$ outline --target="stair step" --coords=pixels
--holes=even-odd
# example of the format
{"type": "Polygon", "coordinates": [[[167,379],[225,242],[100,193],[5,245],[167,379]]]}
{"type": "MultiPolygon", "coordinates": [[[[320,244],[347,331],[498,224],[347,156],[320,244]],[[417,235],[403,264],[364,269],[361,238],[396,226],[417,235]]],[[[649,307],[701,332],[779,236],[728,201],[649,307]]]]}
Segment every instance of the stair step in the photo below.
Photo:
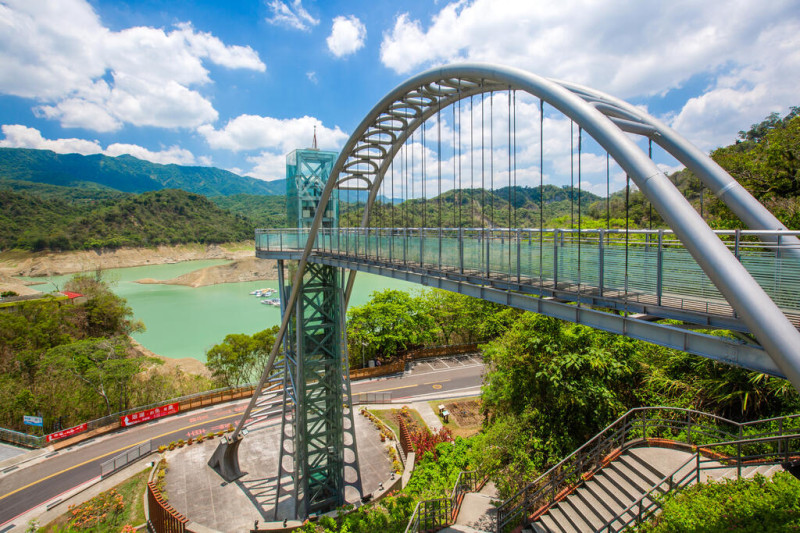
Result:
{"type": "Polygon", "coordinates": [[[588,497],[593,498],[608,515],[615,516],[621,512],[626,506],[615,496],[606,490],[606,487],[595,479],[593,479],[591,483],[587,483],[584,488],[585,489],[584,494],[588,497]]]}
{"type": "Polygon", "coordinates": [[[642,472],[637,463],[632,463],[624,456],[610,465],[617,472],[633,487],[637,490],[637,497],[650,489],[656,483],[661,479],[649,471],[642,472]]]}
{"type": "Polygon", "coordinates": [[[638,497],[639,490],[632,486],[620,475],[618,471],[612,468],[609,468],[605,471],[603,476],[598,476],[598,480],[604,487],[607,492],[617,497],[617,499],[622,506],[626,507],[638,497]]]}
{"type": "Polygon", "coordinates": [[[641,452],[635,448],[629,450],[625,455],[635,464],[639,465],[640,469],[644,469],[648,471],[656,478],[655,481],[662,479],[669,473],[667,472],[663,472],[649,461],[641,456],[641,452]]]}
{"type": "Polygon", "coordinates": [[[542,518],[548,520],[542,520],[546,525],[547,528],[554,533],[558,532],[565,533],[572,533],[575,531],[563,515],[562,511],[556,507],[551,507],[548,511],[542,518]]]}
{"type": "MultiPolygon", "coordinates": [[[[583,504],[589,509],[592,514],[592,524],[600,523],[604,523],[613,517],[616,513],[607,507],[602,497],[598,499],[589,489],[589,487],[596,484],[592,479],[576,490],[574,494],[576,498],[580,499],[583,504]]],[[[617,510],[622,510],[616,506],[617,510]]]]}
{"type": "Polygon", "coordinates": [[[558,504],[567,518],[576,530],[582,532],[591,531],[597,528],[594,526],[593,515],[589,509],[576,495],[573,494],[558,504]]]}

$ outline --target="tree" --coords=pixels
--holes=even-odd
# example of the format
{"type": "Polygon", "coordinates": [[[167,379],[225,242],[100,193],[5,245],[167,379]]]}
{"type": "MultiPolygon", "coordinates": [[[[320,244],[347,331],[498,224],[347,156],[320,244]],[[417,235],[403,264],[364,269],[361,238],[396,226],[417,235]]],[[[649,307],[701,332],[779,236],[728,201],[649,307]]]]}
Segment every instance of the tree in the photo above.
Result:
{"type": "Polygon", "coordinates": [[[126,335],[144,330],[144,325],[139,321],[132,320],[132,312],[125,299],[114,294],[103,279],[102,271],[97,270],[94,275],[86,274],[77,274],[65,284],[65,290],[77,292],[87,297],[87,301],[83,306],[75,309],[83,311],[75,316],[81,323],[81,327],[88,337],[98,337],[120,335],[126,335]]]}
{"type": "Polygon", "coordinates": [[[483,403],[487,416],[481,466],[489,471],[495,468],[499,473],[498,486],[503,494],[509,494],[531,473],[555,462],[576,448],[625,411],[633,400],[631,394],[635,368],[632,362],[634,341],[540,315],[525,312],[504,335],[491,343],[484,349],[484,358],[489,368],[483,390],[483,403]]]}
{"type": "Polygon", "coordinates": [[[253,364],[253,374],[252,379],[257,379],[262,372],[267,362],[279,330],[279,326],[272,327],[253,334],[252,338],[255,344],[255,356],[253,364]]]}
{"type": "Polygon", "coordinates": [[[206,365],[212,372],[213,377],[228,387],[236,387],[247,382],[251,376],[256,357],[256,353],[259,348],[258,344],[251,336],[244,334],[228,334],[222,343],[214,346],[207,351],[207,361],[206,365]]]}
{"type": "Polygon", "coordinates": [[[141,371],[148,358],[139,356],[131,356],[128,352],[130,345],[126,337],[119,337],[111,339],[102,339],[92,338],[58,346],[47,351],[44,357],[43,366],[49,374],[65,373],[73,376],[103,399],[106,407],[106,414],[127,409],[129,405],[130,385],[133,377],[141,371]]]}
{"type": "Polygon", "coordinates": [[[381,359],[387,360],[401,351],[430,342],[435,338],[434,322],[430,316],[426,313],[419,300],[402,291],[391,289],[372,293],[370,301],[363,306],[353,307],[348,310],[348,336],[351,353],[359,352],[366,347],[381,359]]]}

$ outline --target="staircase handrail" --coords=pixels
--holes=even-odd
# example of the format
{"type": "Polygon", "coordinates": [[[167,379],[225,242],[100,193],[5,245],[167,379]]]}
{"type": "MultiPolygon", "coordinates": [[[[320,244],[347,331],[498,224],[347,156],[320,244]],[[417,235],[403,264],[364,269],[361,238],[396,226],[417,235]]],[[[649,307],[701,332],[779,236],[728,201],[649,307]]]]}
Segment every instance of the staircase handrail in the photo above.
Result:
{"type": "MultiPolygon", "coordinates": [[[[687,444],[695,445],[698,435],[718,441],[726,436],[741,439],[745,428],[759,423],[780,421],[778,435],[784,431],[783,420],[796,418],[800,415],[792,415],[742,423],[709,413],[691,409],[662,406],[634,408],[625,413],[565,458],[502,503],[497,510],[497,521],[498,531],[517,519],[522,513],[532,509],[546,507],[561,496],[561,492],[575,481],[580,481],[580,475],[594,470],[602,464],[604,452],[608,455],[623,448],[634,430],[641,430],[641,438],[647,438],[649,433],[665,429],[674,431],[686,429],[687,433],[684,438],[687,444]],[[669,412],[684,415],[685,419],[654,418],[638,417],[639,413],[645,416],[648,412],[663,413],[669,412]],[[703,419],[730,426],[732,431],[727,431],[722,428],[703,423],[703,419]],[[648,427],[647,422],[656,422],[648,427]]],[[[763,436],[775,435],[768,432],[763,436]]]]}
{"type": "Polygon", "coordinates": [[[420,531],[420,522],[423,520],[421,508],[431,503],[440,503],[444,500],[449,501],[448,505],[447,514],[450,518],[441,523],[425,524],[429,527],[442,527],[450,523],[454,522],[461,504],[461,496],[468,492],[473,492],[487,480],[487,476],[483,475],[478,470],[462,470],[459,473],[450,495],[443,498],[439,498],[419,501],[416,506],[405,531],[407,533],[416,533],[420,531]]]}
{"type": "MultiPolygon", "coordinates": [[[[605,523],[598,531],[602,532],[606,531],[615,532],[622,531],[633,524],[638,524],[650,516],[656,508],[662,508],[662,502],[656,498],[652,498],[653,493],[669,480],[669,489],[661,492],[664,494],[687,485],[694,481],[700,482],[700,470],[707,470],[723,468],[730,468],[730,465],[714,466],[704,466],[718,461],[712,459],[701,459],[702,451],[711,448],[727,446],[735,446],[738,454],[734,457],[724,458],[725,461],[735,460],[737,467],[737,478],[741,476],[741,468],[746,461],[762,459],[768,457],[773,457],[777,454],[757,454],[741,455],[742,448],[747,445],[778,441],[779,445],[778,455],[782,454],[784,459],[788,462],[790,454],[800,452],[800,446],[796,452],[789,451],[788,440],[800,440],[800,433],[747,439],[715,443],[699,446],[696,452],[688,459],[671,473],[665,476],[634,502],[605,523]],[[694,467],[676,482],[673,478],[691,462],[694,462],[694,467]],[[616,522],[621,521],[626,514],[632,515],[618,527],[612,525],[616,522]],[[784,451],[780,451],[780,442],[787,442],[784,451]],[[642,505],[646,499],[650,499],[650,503],[645,506],[642,505]],[[638,507],[638,512],[634,512],[638,507]]],[[[758,461],[753,464],[771,464],[775,461],[758,461]]]]}
{"type": "Polygon", "coordinates": [[[700,453],[696,452],[691,456],[671,473],[665,476],[651,487],[647,492],[627,507],[605,523],[598,531],[598,533],[607,531],[612,532],[623,531],[629,526],[634,523],[639,523],[645,518],[649,517],[654,507],[661,508],[661,501],[651,497],[653,493],[661,487],[665,482],[669,481],[669,489],[663,492],[663,494],[675,489],[689,484],[694,480],[699,480],[699,461],[700,453]],[[685,475],[676,482],[674,478],[680,471],[686,467],[690,463],[695,463],[695,466],[689,470],[685,475]],[[623,523],[618,528],[612,525],[617,521],[621,521],[626,514],[630,514],[633,516],[623,523]],[[643,502],[649,498],[651,502],[643,507],[643,502]],[[638,507],[638,514],[632,511],[638,507]]]}

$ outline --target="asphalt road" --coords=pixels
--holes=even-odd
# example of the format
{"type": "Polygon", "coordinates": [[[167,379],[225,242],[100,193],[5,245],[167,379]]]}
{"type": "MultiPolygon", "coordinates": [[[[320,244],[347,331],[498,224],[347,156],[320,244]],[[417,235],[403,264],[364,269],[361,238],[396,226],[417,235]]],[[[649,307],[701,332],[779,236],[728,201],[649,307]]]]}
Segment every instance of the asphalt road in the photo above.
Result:
{"type": "MultiPolygon", "coordinates": [[[[225,428],[231,423],[236,424],[247,404],[246,400],[188,412],[125,429],[55,452],[12,471],[0,474],[0,530],[7,523],[28,510],[54,499],[71,489],[99,477],[102,463],[132,447],[152,439],[154,447],[181,439],[185,439],[225,428]]],[[[354,394],[366,392],[389,392],[394,400],[436,394],[446,395],[477,387],[481,384],[483,367],[477,360],[467,357],[435,359],[416,363],[415,367],[404,375],[375,380],[352,382],[351,389],[354,394]]]]}

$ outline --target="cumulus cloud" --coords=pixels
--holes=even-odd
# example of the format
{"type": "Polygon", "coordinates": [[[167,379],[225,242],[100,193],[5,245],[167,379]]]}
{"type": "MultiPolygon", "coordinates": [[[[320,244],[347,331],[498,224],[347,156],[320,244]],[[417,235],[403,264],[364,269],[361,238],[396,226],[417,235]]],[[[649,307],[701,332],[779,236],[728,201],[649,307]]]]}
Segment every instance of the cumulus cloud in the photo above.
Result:
{"type": "Polygon", "coordinates": [[[245,159],[254,166],[244,174],[257,178],[270,180],[282,177],[285,172],[285,154],[295,149],[311,146],[315,128],[319,148],[323,150],[339,150],[349,136],[338,127],[326,128],[319,119],[307,116],[293,119],[282,119],[253,115],[241,115],[229,121],[223,128],[216,129],[209,125],[198,127],[198,132],[203,135],[211,148],[230,150],[235,152],[261,150],[257,155],[250,155],[245,159]]]}
{"type": "Polygon", "coordinates": [[[429,23],[400,12],[393,27],[383,37],[380,54],[383,64],[401,75],[429,66],[457,61],[495,62],[520,67],[546,76],[579,82],[624,98],[662,96],[701,78],[709,82],[695,91],[701,92],[672,117],[675,128],[705,149],[732,141],[743,126],[757,121],[773,110],[784,110],[796,100],[796,80],[800,78],[800,12],[792,0],[779,0],[765,4],[739,0],[651,2],[565,0],[561,2],[523,2],[508,0],[462,0],[444,5],[429,23]]]}
{"type": "Polygon", "coordinates": [[[247,157],[247,161],[254,166],[248,171],[241,174],[263,180],[269,181],[285,177],[286,159],[285,155],[273,152],[264,151],[257,155],[247,157]]]}
{"type": "Polygon", "coordinates": [[[101,154],[113,157],[125,154],[155,163],[164,164],[195,165],[210,166],[212,161],[207,156],[196,157],[188,150],[175,146],[158,151],[153,151],[138,145],[132,144],[114,143],[103,149],[98,141],[92,141],[74,138],[50,139],[44,138],[39,130],[21,125],[4,125],[0,128],[5,136],[0,142],[0,147],[9,148],[26,148],[48,150],[62,154],[75,153],[84,155],[101,154]]]}
{"type": "Polygon", "coordinates": [[[0,60],[4,67],[0,71],[0,92],[40,101],[35,111],[39,116],[60,121],[63,127],[79,127],[100,131],[114,131],[126,124],[190,128],[217,119],[217,113],[209,100],[198,91],[198,87],[211,82],[205,63],[209,62],[227,68],[246,69],[263,72],[266,67],[252,47],[227,45],[211,34],[195,30],[189,23],[179,23],[170,31],[148,27],[136,27],[113,31],[105,27],[86,0],[10,0],[0,6],[0,60]]]}
{"type": "Polygon", "coordinates": [[[326,40],[328,48],[334,56],[340,58],[354,53],[358,50],[363,47],[366,37],[366,26],[356,17],[352,15],[348,16],[338,16],[334,18],[331,33],[326,40]]]}
{"type": "Polygon", "coordinates": [[[229,121],[222,129],[216,129],[209,125],[201,126],[198,130],[205,138],[209,145],[215,149],[225,149],[234,151],[267,149],[284,153],[300,147],[306,147],[311,145],[315,126],[320,149],[338,149],[349,136],[338,127],[326,128],[319,119],[307,116],[293,119],[282,119],[253,115],[241,115],[229,121]]]}
{"type": "Polygon", "coordinates": [[[283,26],[304,31],[308,31],[311,27],[319,24],[319,19],[314,18],[302,5],[302,0],[293,0],[290,2],[286,2],[279,0],[273,0],[267,3],[267,5],[273,15],[265,20],[271,24],[283,26]]]}
{"type": "Polygon", "coordinates": [[[6,138],[0,141],[0,147],[9,148],[29,148],[46,150],[50,150],[57,153],[75,153],[86,155],[102,153],[102,148],[98,142],[74,138],[69,138],[53,140],[45,139],[37,129],[21,125],[3,125],[1,129],[6,138]]]}

